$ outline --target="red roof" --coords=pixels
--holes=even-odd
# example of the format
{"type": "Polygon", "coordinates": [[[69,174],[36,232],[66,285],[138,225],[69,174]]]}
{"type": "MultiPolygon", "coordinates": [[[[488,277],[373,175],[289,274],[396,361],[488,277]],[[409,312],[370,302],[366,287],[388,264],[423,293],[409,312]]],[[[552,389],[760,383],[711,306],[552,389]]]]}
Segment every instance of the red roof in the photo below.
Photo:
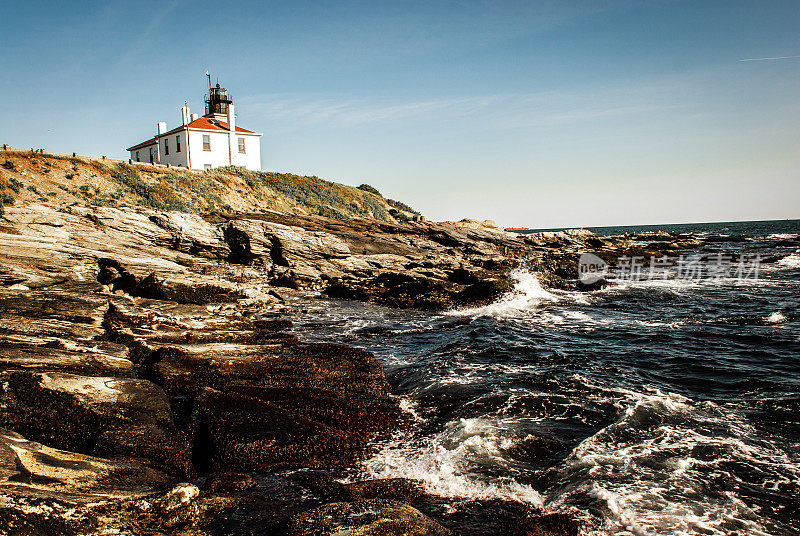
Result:
{"type": "Polygon", "coordinates": [[[151,145],[155,145],[156,141],[156,137],[153,138],[126,149],[127,151],[131,151],[139,149],[151,145]]]}
{"type": "MultiPolygon", "coordinates": [[[[188,127],[191,128],[209,130],[214,130],[229,131],[228,123],[205,117],[201,117],[189,123],[188,127]]],[[[249,133],[253,133],[253,132],[237,126],[235,130],[236,132],[249,133]]],[[[181,127],[174,130],[180,130],[181,127]]]]}
{"type": "MultiPolygon", "coordinates": [[[[187,128],[202,130],[220,131],[229,132],[229,127],[228,123],[211,118],[205,117],[200,117],[187,125],[178,127],[148,140],[140,143],[127,149],[127,151],[132,151],[155,144],[158,138],[169,135],[187,128]]],[[[254,134],[254,132],[237,126],[234,131],[247,134],[254,134]]]]}

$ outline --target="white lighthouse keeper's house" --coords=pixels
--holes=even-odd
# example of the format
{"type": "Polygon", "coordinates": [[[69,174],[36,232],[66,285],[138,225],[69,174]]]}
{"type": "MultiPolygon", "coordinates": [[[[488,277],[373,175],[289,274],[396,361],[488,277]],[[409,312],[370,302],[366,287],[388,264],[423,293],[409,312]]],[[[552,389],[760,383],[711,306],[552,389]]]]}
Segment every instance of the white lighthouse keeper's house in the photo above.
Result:
{"type": "Polygon", "coordinates": [[[217,167],[232,165],[258,171],[261,167],[260,154],[260,134],[237,126],[233,100],[219,83],[211,87],[209,76],[209,93],[206,99],[206,114],[202,117],[190,113],[186,103],[181,109],[181,125],[169,131],[165,122],[157,122],[157,133],[155,137],[129,148],[131,161],[165,164],[199,170],[207,170],[217,167]]]}

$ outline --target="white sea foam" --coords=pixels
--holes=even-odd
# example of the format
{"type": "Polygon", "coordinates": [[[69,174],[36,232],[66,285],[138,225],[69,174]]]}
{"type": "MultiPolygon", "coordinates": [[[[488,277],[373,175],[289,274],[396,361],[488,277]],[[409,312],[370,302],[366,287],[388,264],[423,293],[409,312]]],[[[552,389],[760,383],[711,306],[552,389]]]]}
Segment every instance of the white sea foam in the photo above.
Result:
{"type": "Polygon", "coordinates": [[[800,253],[794,253],[777,261],[777,264],[783,267],[793,269],[800,268],[800,253]]]}
{"type": "Polygon", "coordinates": [[[513,316],[525,311],[534,309],[543,304],[556,302],[560,299],[553,293],[544,289],[541,285],[536,274],[524,269],[515,269],[510,274],[515,281],[513,290],[494,303],[480,307],[454,310],[450,314],[462,316],[487,316],[500,317],[513,316]]]}
{"type": "Polygon", "coordinates": [[[774,233],[776,234],[772,234],[767,237],[768,239],[783,240],[790,240],[797,239],[800,235],[796,234],[786,233],[774,233]]]}
{"type": "Polygon", "coordinates": [[[620,420],[601,430],[578,445],[566,461],[563,471],[565,480],[578,480],[549,503],[549,508],[569,508],[571,496],[588,495],[603,502],[606,516],[602,527],[587,532],[593,536],[623,533],[642,535],[726,535],[734,527],[749,535],[766,535],[770,530],[758,521],[759,516],[731,492],[708,493],[709,473],[724,487],[737,484],[737,477],[727,472],[724,462],[744,463],[786,485],[800,477],[800,471],[789,455],[773,445],[759,442],[753,429],[743,420],[710,402],[699,403],[678,395],[658,392],[647,394],[627,392],[628,404],[620,420]]]}
{"type": "Polygon", "coordinates": [[[772,323],[774,324],[786,322],[787,320],[786,316],[782,312],[776,311],[764,318],[767,323],[772,323]]]}
{"type": "Polygon", "coordinates": [[[471,467],[483,465],[504,465],[502,449],[511,446],[511,438],[502,424],[485,418],[469,418],[448,423],[440,434],[422,439],[410,439],[401,433],[394,440],[389,442],[374,456],[363,464],[363,470],[369,478],[384,478],[401,477],[419,480],[429,493],[442,496],[472,499],[499,498],[524,502],[542,506],[543,500],[540,494],[530,486],[518,483],[511,477],[483,477],[472,472],[471,467]]]}

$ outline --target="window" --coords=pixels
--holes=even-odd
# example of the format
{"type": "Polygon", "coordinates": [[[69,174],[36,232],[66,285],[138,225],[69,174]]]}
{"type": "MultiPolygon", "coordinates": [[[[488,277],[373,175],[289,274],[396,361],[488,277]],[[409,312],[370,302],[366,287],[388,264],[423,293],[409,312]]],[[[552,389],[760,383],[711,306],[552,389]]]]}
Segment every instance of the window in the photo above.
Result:
{"type": "Polygon", "coordinates": [[[203,135],[203,150],[206,151],[211,151],[210,140],[210,135],[203,135]]]}
{"type": "Polygon", "coordinates": [[[181,139],[180,136],[176,136],[176,153],[180,153],[181,151],[181,147],[180,143],[181,139]]]}
{"type": "Polygon", "coordinates": [[[150,160],[151,165],[154,161],[153,153],[153,149],[152,146],[149,150],[150,160]]]}
{"type": "Polygon", "coordinates": [[[169,152],[168,139],[165,139],[164,141],[164,145],[165,155],[169,155],[169,152]]]}
{"type": "Polygon", "coordinates": [[[204,166],[204,170],[207,171],[211,170],[212,168],[211,164],[205,164],[204,166]]]}
{"type": "Polygon", "coordinates": [[[238,141],[238,152],[242,154],[245,154],[245,138],[239,136],[238,141]]]}
{"type": "Polygon", "coordinates": [[[139,151],[136,151],[136,161],[139,162],[140,160],[140,156],[139,151]]]}

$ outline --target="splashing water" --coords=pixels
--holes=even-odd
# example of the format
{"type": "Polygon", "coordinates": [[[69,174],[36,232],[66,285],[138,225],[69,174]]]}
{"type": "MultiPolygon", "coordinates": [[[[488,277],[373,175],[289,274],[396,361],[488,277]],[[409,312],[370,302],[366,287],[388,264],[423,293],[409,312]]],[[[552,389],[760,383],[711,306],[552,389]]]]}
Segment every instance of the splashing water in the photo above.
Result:
{"type": "Polygon", "coordinates": [[[476,464],[489,465],[503,463],[503,449],[511,445],[510,439],[503,437],[503,429],[486,419],[470,418],[447,423],[441,433],[433,437],[412,439],[402,432],[363,465],[364,475],[370,478],[410,478],[421,482],[429,493],[442,496],[475,499],[487,499],[498,498],[528,503],[543,506],[542,497],[533,487],[519,483],[509,477],[499,477],[490,481],[477,477],[469,469],[476,464]]]}
{"type": "MultiPolygon", "coordinates": [[[[759,252],[783,261],[765,265],[757,281],[645,282],[613,286],[590,294],[543,289],[533,272],[514,270],[515,289],[495,304],[438,315],[386,309],[367,304],[325,302],[301,338],[308,340],[337,340],[372,350],[381,361],[410,423],[376,447],[376,453],[351,476],[419,478],[431,493],[457,498],[518,500],[541,506],[547,511],[568,512],[583,520],[583,536],[757,535],[788,536],[800,533],[797,506],[800,502],[800,449],[798,445],[800,320],[794,313],[800,305],[800,271],[800,256],[794,245],[778,246],[764,242],[776,230],[758,229],[759,252]],[[324,316],[330,327],[320,327],[319,316],[324,316]]],[[[727,250],[750,252],[755,241],[726,244],[727,250]]]]}
{"type": "Polygon", "coordinates": [[[556,302],[560,299],[556,295],[542,288],[542,287],[536,274],[522,268],[518,268],[511,271],[510,276],[516,281],[513,290],[494,303],[480,307],[453,310],[450,314],[460,316],[481,316],[504,317],[517,315],[523,312],[533,310],[542,304],[556,302]]]}
{"type": "Polygon", "coordinates": [[[794,253],[776,261],[780,266],[791,269],[800,268],[800,253],[794,253]]]}

